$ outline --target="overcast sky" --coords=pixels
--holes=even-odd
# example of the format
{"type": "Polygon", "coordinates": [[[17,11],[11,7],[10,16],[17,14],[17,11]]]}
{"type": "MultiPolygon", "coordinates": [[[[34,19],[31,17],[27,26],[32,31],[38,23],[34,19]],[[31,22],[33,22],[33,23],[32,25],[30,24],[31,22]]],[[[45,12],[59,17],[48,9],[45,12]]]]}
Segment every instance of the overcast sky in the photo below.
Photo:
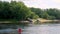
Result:
{"type": "MultiPolygon", "coordinates": [[[[60,9],[60,0],[20,0],[24,2],[26,6],[31,7],[42,8],[44,9],[49,8],[56,8],[60,9]]],[[[1,0],[4,1],[11,1],[9,0],[1,0]]]]}

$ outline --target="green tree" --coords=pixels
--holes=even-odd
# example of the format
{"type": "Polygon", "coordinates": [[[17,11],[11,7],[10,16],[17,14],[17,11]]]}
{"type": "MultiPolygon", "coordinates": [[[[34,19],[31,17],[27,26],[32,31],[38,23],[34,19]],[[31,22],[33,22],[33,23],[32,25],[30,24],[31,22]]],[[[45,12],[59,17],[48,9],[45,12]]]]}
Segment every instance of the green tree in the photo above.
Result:
{"type": "Polygon", "coordinates": [[[34,19],[36,19],[40,17],[33,12],[31,12],[31,16],[30,14],[29,18],[34,19]]]}
{"type": "Polygon", "coordinates": [[[46,9],[34,8],[30,8],[32,12],[33,12],[39,16],[40,18],[49,19],[60,19],[60,15],[59,17],[60,13],[60,10],[56,9],[46,9]]]}
{"type": "Polygon", "coordinates": [[[19,2],[13,1],[12,0],[10,10],[13,11],[13,12],[15,16],[18,20],[23,20],[27,19],[27,17],[31,15],[31,10],[27,7],[25,6],[23,2],[19,2]]]}
{"type": "Polygon", "coordinates": [[[0,18],[3,19],[10,19],[19,20],[23,20],[27,19],[27,16],[28,18],[31,14],[31,10],[27,7],[25,6],[23,2],[21,2],[11,1],[10,3],[8,2],[4,2],[0,1],[0,18]]]}

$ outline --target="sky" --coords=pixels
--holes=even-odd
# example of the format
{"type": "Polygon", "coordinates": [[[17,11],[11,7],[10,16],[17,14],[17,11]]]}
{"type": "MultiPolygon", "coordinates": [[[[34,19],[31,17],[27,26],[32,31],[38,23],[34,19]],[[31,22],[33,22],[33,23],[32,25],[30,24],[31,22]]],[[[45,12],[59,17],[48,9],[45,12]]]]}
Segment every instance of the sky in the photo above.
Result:
{"type": "MultiPolygon", "coordinates": [[[[56,8],[60,9],[60,0],[21,0],[19,1],[23,1],[27,7],[32,7],[45,9],[48,8],[56,8]]],[[[1,0],[4,1],[12,1],[10,0],[1,0]]],[[[19,0],[15,0],[17,1],[19,0]]]]}

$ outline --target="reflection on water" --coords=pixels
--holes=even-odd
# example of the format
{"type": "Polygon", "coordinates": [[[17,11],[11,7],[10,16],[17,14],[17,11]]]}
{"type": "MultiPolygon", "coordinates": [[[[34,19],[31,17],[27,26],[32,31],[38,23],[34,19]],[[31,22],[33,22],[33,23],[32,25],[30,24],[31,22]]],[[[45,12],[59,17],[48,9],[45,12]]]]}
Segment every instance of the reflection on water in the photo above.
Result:
{"type": "MultiPolygon", "coordinates": [[[[23,31],[22,34],[60,34],[60,24],[43,24],[43,25],[32,25],[31,23],[29,26],[24,26],[24,28],[22,28],[23,26],[21,27],[23,31]]],[[[9,32],[14,32],[14,34],[16,33],[16,34],[18,34],[17,30],[18,28],[17,29],[4,29],[4,31],[3,30],[0,30],[0,34],[1,32],[7,32],[8,31],[8,34],[9,32]]]]}

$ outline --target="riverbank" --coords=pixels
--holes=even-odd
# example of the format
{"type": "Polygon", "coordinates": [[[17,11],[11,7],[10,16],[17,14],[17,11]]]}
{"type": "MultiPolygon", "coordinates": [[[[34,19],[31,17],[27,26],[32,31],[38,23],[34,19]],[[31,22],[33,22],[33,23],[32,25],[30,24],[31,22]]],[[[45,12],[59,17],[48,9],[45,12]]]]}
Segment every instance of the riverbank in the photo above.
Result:
{"type": "Polygon", "coordinates": [[[60,22],[60,20],[49,20],[41,18],[37,18],[39,19],[31,19],[32,22],[28,21],[29,20],[21,21],[11,20],[7,20],[3,21],[5,20],[0,21],[0,25],[2,23],[8,23],[15,24],[13,23],[18,24],[28,24],[32,23],[33,24],[37,21],[38,23],[38,20],[40,24],[51,22],[60,22]]]}
{"type": "Polygon", "coordinates": [[[39,18],[41,19],[37,19],[42,23],[47,22],[53,22],[51,21],[58,22],[56,21],[60,22],[60,20],[50,20],[39,18]]]}
{"type": "Polygon", "coordinates": [[[49,20],[41,18],[39,18],[35,20],[33,19],[34,24],[37,20],[38,20],[40,24],[47,23],[60,23],[60,20],[49,20]]]}

